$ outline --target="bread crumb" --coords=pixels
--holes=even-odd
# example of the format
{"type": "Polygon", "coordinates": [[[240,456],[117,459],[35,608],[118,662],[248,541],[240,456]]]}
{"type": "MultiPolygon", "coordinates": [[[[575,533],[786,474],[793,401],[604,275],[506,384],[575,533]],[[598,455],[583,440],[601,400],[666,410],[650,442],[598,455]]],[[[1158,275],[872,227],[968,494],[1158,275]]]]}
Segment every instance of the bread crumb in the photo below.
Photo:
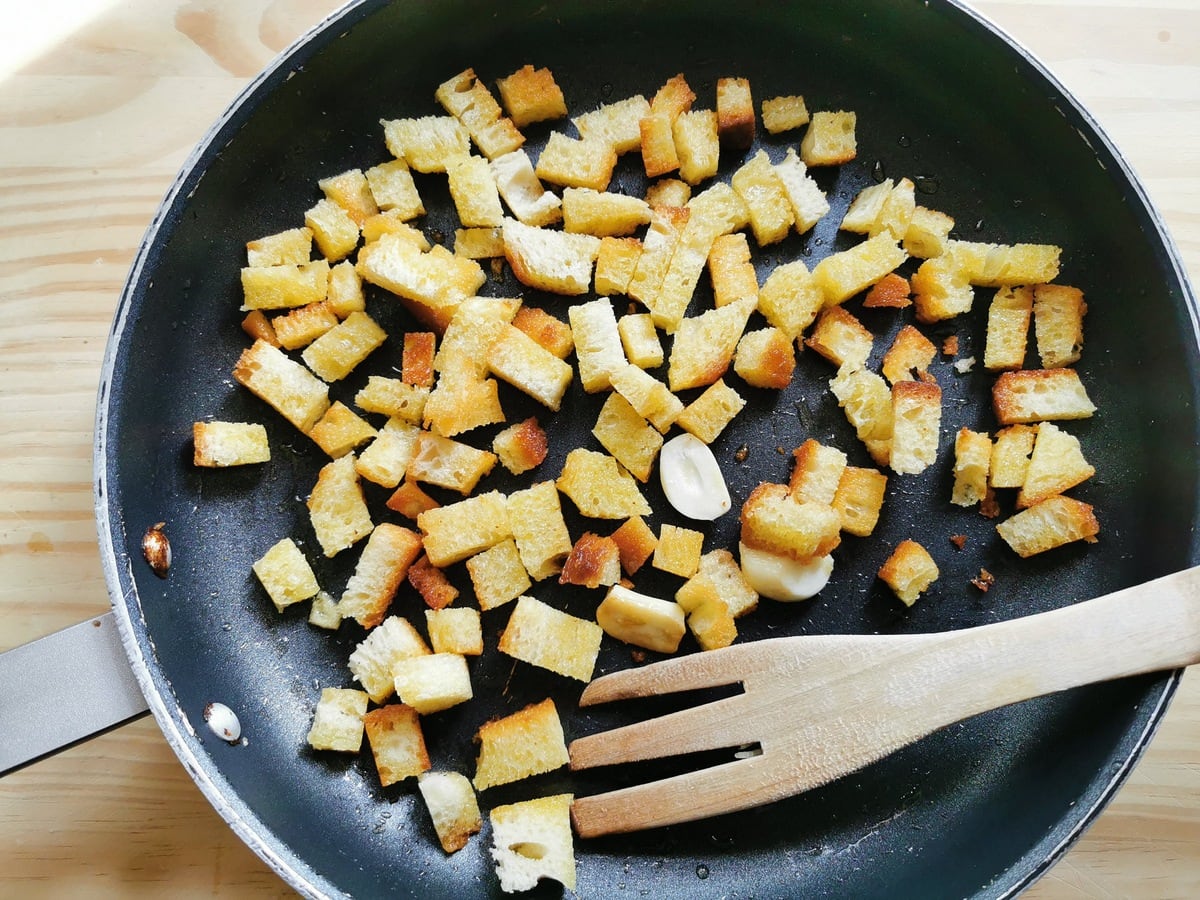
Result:
{"type": "Polygon", "coordinates": [[[967,540],[967,536],[962,534],[956,534],[951,536],[949,540],[958,550],[962,550],[965,545],[967,540]]]}
{"type": "Polygon", "coordinates": [[[995,576],[985,568],[981,568],[978,576],[970,580],[971,584],[982,592],[986,593],[995,582],[995,576]]]}

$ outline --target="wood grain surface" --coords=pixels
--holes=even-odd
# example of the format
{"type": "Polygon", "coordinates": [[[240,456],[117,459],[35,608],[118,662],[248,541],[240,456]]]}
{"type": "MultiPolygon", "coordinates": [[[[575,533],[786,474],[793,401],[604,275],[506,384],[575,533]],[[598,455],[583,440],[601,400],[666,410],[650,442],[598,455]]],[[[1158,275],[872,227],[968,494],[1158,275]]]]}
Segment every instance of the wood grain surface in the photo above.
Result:
{"type": "MultiPolygon", "coordinates": [[[[332,0],[45,0],[10,11],[0,43],[0,649],[6,649],[107,610],[109,606],[98,557],[92,508],[92,432],[96,389],[110,320],[135,249],[158,203],[192,146],[250,78],[293,40],[339,5],[332,0]]],[[[236,838],[209,806],[147,718],[0,780],[0,897],[289,896],[290,890],[236,838]]],[[[1148,6],[1120,0],[1014,0],[972,3],[1037,54],[1090,109],[1136,168],[1172,231],[1194,281],[1200,276],[1200,1],[1161,0],[1148,6]]],[[[1074,848],[1026,895],[1041,900],[1094,897],[1177,898],[1200,897],[1200,675],[1190,673],[1150,748],[1118,796],[1074,848]]]]}

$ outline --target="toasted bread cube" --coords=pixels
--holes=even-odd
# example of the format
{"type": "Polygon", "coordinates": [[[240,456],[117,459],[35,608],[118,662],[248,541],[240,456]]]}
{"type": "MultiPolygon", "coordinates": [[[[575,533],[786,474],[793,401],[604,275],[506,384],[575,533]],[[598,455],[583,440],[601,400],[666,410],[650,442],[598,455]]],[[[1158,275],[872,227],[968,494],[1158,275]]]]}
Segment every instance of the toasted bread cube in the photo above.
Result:
{"type": "Polygon", "coordinates": [[[650,314],[628,314],[617,320],[618,331],[624,353],[631,364],[642,369],[648,369],[660,367],[665,359],[662,345],[650,314]]]}
{"type": "Polygon", "coordinates": [[[925,592],[940,574],[937,565],[928,552],[920,543],[910,539],[901,541],[878,572],[878,577],[886,583],[906,606],[913,606],[920,594],[925,592]]]}
{"type": "Polygon", "coordinates": [[[922,381],[899,381],[892,385],[892,405],[893,429],[889,464],[897,474],[918,474],[934,462],[937,454],[941,416],[941,389],[935,384],[922,381]]]}
{"type": "Polygon", "coordinates": [[[1094,543],[1100,527],[1091,505],[1060,494],[1051,496],[1011,517],[997,526],[997,530],[1008,545],[1020,556],[1024,558],[1079,540],[1094,543]]]}
{"type": "Polygon", "coordinates": [[[996,433],[989,468],[989,484],[995,488],[1019,488],[1024,484],[1029,464],[1029,458],[1033,449],[1038,429],[1037,425],[1017,424],[1001,429],[996,433]]]}
{"type": "Polygon", "coordinates": [[[243,311],[262,309],[266,310],[299,307],[323,301],[327,295],[330,267],[328,261],[323,259],[299,264],[284,264],[268,266],[249,266],[242,269],[240,279],[243,292],[243,311]]]}
{"type": "Polygon", "coordinates": [[[1061,248],[1055,245],[1039,244],[1021,244],[1007,245],[976,242],[950,241],[946,251],[954,254],[973,285],[984,287],[996,287],[1027,284],[1038,284],[1050,282],[1058,275],[1061,248]]]}
{"type": "Polygon", "coordinates": [[[833,501],[847,463],[846,454],[834,447],[824,445],[811,437],[793,451],[794,464],[789,481],[789,489],[795,500],[833,505],[833,501]]]}
{"type": "Polygon", "coordinates": [[[663,383],[636,366],[629,364],[614,371],[610,377],[610,384],[619,395],[626,400],[639,417],[645,417],[661,434],[665,434],[683,410],[683,404],[663,383]]]}
{"type": "Polygon", "coordinates": [[[386,502],[387,507],[414,521],[422,512],[440,507],[439,503],[423,491],[414,482],[405,480],[395,491],[386,502]]]}
{"type": "Polygon", "coordinates": [[[368,377],[367,384],[355,394],[354,404],[366,412],[383,415],[410,423],[420,423],[423,418],[424,408],[430,393],[428,388],[413,386],[398,379],[372,375],[368,377]]]}
{"type": "Polygon", "coordinates": [[[711,444],[746,404],[746,401],[722,380],[718,379],[680,413],[676,421],[682,428],[707,444],[711,444]]]}
{"type": "Polygon", "coordinates": [[[402,380],[404,384],[422,388],[432,388],[434,381],[434,367],[436,335],[430,332],[409,332],[404,335],[402,355],[402,380]]]}
{"type": "Polygon", "coordinates": [[[679,175],[688,185],[694,185],[717,174],[719,159],[718,114],[711,110],[691,110],[682,113],[673,123],[672,132],[674,147],[679,160],[679,175]]]}
{"type": "Polygon", "coordinates": [[[623,466],[641,482],[647,482],[663,442],[662,434],[642,417],[620,393],[612,392],[607,398],[602,407],[592,433],[603,447],[623,466]]]}
{"type": "Polygon", "coordinates": [[[693,298],[704,271],[711,238],[703,235],[697,236],[696,232],[704,230],[699,227],[686,231],[666,270],[658,294],[650,305],[652,319],[655,325],[668,333],[674,333],[678,328],[693,298]]]}
{"type": "Polygon", "coordinates": [[[676,149],[674,137],[674,118],[667,112],[652,113],[639,120],[639,127],[641,152],[646,178],[655,178],[668,173],[677,171],[680,167],[680,160],[676,149]]]}
{"type": "Polygon", "coordinates": [[[761,105],[763,124],[770,135],[796,129],[809,123],[810,116],[803,96],[793,95],[775,97],[763,101],[761,105]]]}
{"type": "Polygon", "coordinates": [[[280,345],[270,320],[261,310],[250,310],[241,322],[242,331],[254,340],[262,340],[271,345],[278,348],[280,345]]]}
{"type": "Polygon", "coordinates": [[[759,388],[781,390],[789,385],[796,366],[795,354],[791,340],[783,331],[773,326],[745,333],[737,345],[734,361],[734,371],[750,385],[759,388]]]}
{"type": "Polygon", "coordinates": [[[687,625],[702,650],[712,650],[730,646],[737,637],[736,624],[727,604],[724,599],[716,597],[708,597],[695,607],[687,616],[687,625]]]}
{"type": "Polygon", "coordinates": [[[359,751],[363,740],[364,723],[368,702],[368,695],[360,690],[337,688],[323,688],[316,706],[312,723],[306,739],[313,749],[355,753],[359,751]]]}
{"type": "Polygon", "coordinates": [[[474,785],[477,790],[483,790],[559,769],[569,762],[562,724],[553,700],[548,698],[504,717],[488,721],[479,728],[476,738],[479,745],[474,785]]]}
{"type": "Polygon", "coordinates": [[[1027,337],[1033,308],[1034,290],[1028,287],[1005,287],[997,291],[989,307],[984,358],[984,365],[988,370],[1021,369],[1025,361],[1027,337]]]}
{"type": "Polygon", "coordinates": [[[492,855],[503,892],[531,891],[541,879],[552,879],[573,892],[577,883],[570,815],[573,794],[562,794],[495,807],[489,814],[492,831],[492,855]]]}
{"type": "Polygon", "coordinates": [[[306,226],[312,233],[319,250],[329,262],[337,262],[352,253],[357,246],[360,235],[360,226],[348,212],[335,202],[326,198],[319,201],[305,212],[304,220],[306,226]]]}
{"type": "Polygon", "coordinates": [[[603,105],[592,111],[580,115],[571,119],[582,137],[609,144],[619,155],[639,149],[641,145],[640,120],[650,114],[650,104],[643,95],[636,95],[626,99],[603,105]]]}
{"type": "Polygon", "coordinates": [[[595,267],[594,285],[596,293],[601,296],[622,295],[626,293],[642,253],[642,241],[636,238],[620,238],[606,237],[601,239],[595,267]]]}
{"type": "Polygon", "coordinates": [[[610,536],[617,545],[622,569],[629,575],[635,574],[651,557],[657,545],[658,540],[651,529],[640,516],[632,516],[616,529],[610,536]]]}
{"type": "Polygon", "coordinates": [[[307,228],[293,228],[247,242],[247,264],[251,267],[265,267],[285,265],[302,265],[310,262],[312,249],[312,232],[307,228]]]}
{"type": "Polygon", "coordinates": [[[422,534],[425,551],[433,565],[442,568],[472,556],[513,536],[504,496],[495,490],[423,512],[417,518],[418,527],[422,534]]]}
{"type": "Polygon", "coordinates": [[[792,339],[796,339],[813,323],[825,302],[824,293],[801,259],[776,266],[763,283],[759,291],[757,308],[770,324],[780,329],[792,339]]]}
{"type": "Polygon", "coordinates": [[[732,148],[742,150],[748,149],[753,144],[755,133],[755,112],[749,79],[737,77],[724,77],[718,79],[716,89],[718,127],[721,143],[732,148]]]}
{"type": "Polygon", "coordinates": [[[488,373],[486,355],[488,349],[499,336],[503,328],[515,317],[521,301],[481,297],[473,297],[462,301],[444,332],[440,348],[434,357],[433,368],[441,374],[443,381],[448,377],[468,376],[474,379],[483,379],[488,373]]]}
{"type": "Polygon", "coordinates": [[[513,492],[507,500],[509,518],[512,523],[512,535],[516,543],[522,563],[532,579],[539,581],[559,573],[572,545],[563,514],[557,486],[554,481],[542,481],[528,488],[513,492]]]}
{"type": "Polygon", "coordinates": [[[503,223],[504,215],[494,176],[487,160],[477,156],[463,156],[447,162],[446,168],[450,193],[461,224],[466,227],[498,227],[503,223]]]}
{"type": "Polygon", "coordinates": [[[931,323],[948,319],[969,311],[973,305],[974,295],[968,270],[953,245],[958,242],[948,242],[946,251],[942,255],[924,260],[911,280],[917,320],[923,323],[931,323]]]}
{"type": "Polygon", "coordinates": [[[612,519],[651,514],[651,508],[642,495],[632,475],[610,455],[577,447],[569,453],[556,484],[558,490],[572,500],[582,515],[594,518],[612,519]]]}
{"type": "Polygon", "coordinates": [[[308,433],[316,444],[331,457],[336,458],[346,455],[361,445],[375,438],[376,432],[372,426],[339,401],[335,401],[308,433]]]}
{"type": "Polygon", "coordinates": [[[259,463],[270,461],[270,448],[265,427],[260,424],[212,421],[208,422],[194,422],[193,427],[193,464],[202,467],[224,467],[259,463]]]}
{"type": "Polygon", "coordinates": [[[509,602],[522,594],[532,586],[515,541],[511,537],[468,559],[466,564],[480,609],[486,611],[509,602]]]}
{"type": "Polygon", "coordinates": [[[417,710],[403,704],[393,704],[373,710],[365,715],[364,724],[381,785],[387,787],[410,777],[416,777],[429,770],[431,765],[419,719],[417,710]]]}
{"type": "Polygon", "coordinates": [[[865,365],[873,346],[873,335],[860,321],[839,304],[822,310],[809,337],[803,343],[837,366],[861,367],[865,365]]]}
{"type": "Polygon", "coordinates": [[[361,169],[351,169],[334,176],[320,179],[317,184],[327,198],[342,208],[360,227],[366,219],[380,212],[368,183],[361,169]]]}
{"type": "Polygon", "coordinates": [[[456,371],[443,373],[435,388],[430,394],[423,411],[423,422],[433,433],[448,439],[458,434],[478,427],[507,421],[500,403],[498,385],[495,379],[478,377],[471,374],[456,371]]]}
{"type": "Polygon", "coordinates": [[[794,149],[789,147],[783,160],[775,165],[775,170],[793,211],[795,231],[799,234],[804,234],[829,212],[830,206],[825,195],[815,180],[807,174],[807,168],[794,149]]]}
{"type": "Polygon", "coordinates": [[[468,779],[462,773],[425,771],[418,776],[418,789],[430,814],[439,842],[447,854],[454,853],[466,846],[470,836],[479,832],[482,827],[482,819],[475,793],[468,779]]]}
{"type": "Polygon", "coordinates": [[[308,346],[302,354],[302,360],[324,381],[336,381],[345,377],[386,339],[386,333],[366,312],[353,312],[343,321],[308,346]]]}
{"type": "Polygon", "coordinates": [[[753,297],[757,300],[759,289],[756,272],[752,262],[748,241],[745,233],[737,232],[716,238],[709,253],[707,262],[712,282],[715,306],[720,307],[747,297],[753,297]]]}
{"type": "Polygon", "coordinates": [[[533,338],[514,326],[505,323],[498,337],[491,345],[486,355],[489,371],[556,412],[574,375],[572,367],[536,342],[533,338]]]}
{"type": "Polygon", "coordinates": [[[894,240],[901,241],[906,237],[916,208],[914,183],[909,178],[901,178],[887,194],[875,219],[868,230],[868,234],[872,236],[882,233],[888,233],[894,240]]]}
{"type": "Polygon", "coordinates": [[[566,187],[588,188],[598,192],[607,190],[616,163],[617,153],[607,142],[571,138],[561,132],[556,131],[551,133],[535,167],[535,173],[541,181],[566,187]]]}
{"type": "Polygon", "coordinates": [[[585,303],[572,306],[567,310],[575,344],[580,382],[586,392],[593,393],[609,388],[611,372],[627,365],[611,299],[602,297],[585,303]]]}
{"type": "Polygon", "coordinates": [[[317,481],[307,502],[313,529],[325,555],[330,558],[370,534],[375,529],[359,483],[353,454],[347,454],[327,464],[320,470],[317,481]]]}
{"type": "Polygon", "coordinates": [[[522,223],[532,227],[546,226],[561,220],[561,201],[559,197],[546,189],[536,175],[533,165],[524,150],[516,150],[491,160],[491,164],[499,192],[503,200],[515,217],[522,223]]]}
{"type": "Polygon", "coordinates": [[[990,435],[962,427],[956,435],[955,446],[954,481],[950,501],[956,505],[970,507],[983,500],[988,490],[988,480],[992,450],[990,435]]]}
{"type": "Polygon", "coordinates": [[[451,653],[433,653],[401,660],[396,663],[393,672],[396,693],[400,701],[422,715],[439,712],[471,699],[473,694],[465,657],[451,653]]]}
{"type": "Polygon", "coordinates": [[[434,654],[456,654],[464,656],[480,656],[483,652],[483,643],[480,612],[476,609],[464,607],[448,607],[437,609],[426,609],[425,614],[428,633],[434,654]]]}
{"type": "Polygon", "coordinates": [[[388,523],[381,523],[372,531],[339,602],[339,610],[343,619],[352,618],[365,628],[373,628],[383,621],[399,586],[422,549],[420,537],[411,530],[388,523]]]}
{"type": "Polygon", "coordinates": [[[809,125],[800,145],[800,156],[808,167],[823,165],[839,165],[853,160],[857,156],[856,127],[856,113],[847,111],[819,111],[812,113],[809,125]]]}
{"type": "Polygon", "coordinates": [[[378,208],[387,211],[395,211],[402,221],[407,221],[424,214],[425,209],[407,163],[402,158],[379,164],[367,170],[364,174],[378,208]]]}
{"type": "Polygon", "coordinates": [[[685,207],[691,199],[692,189],[689,184],[678,178],[662,178],[647,186],[644,198],[651,208],[662,207],[685,207]]]}
{"type": "Polygon", "coordinates": [[[826,305],[838,304],[866,289],[887,275],[905,261],[907,255],[888,232],[883,232],[851,248],[833,254],[821,260],[813,269],[813,278],[824,294],[826,305]]]}
{"type": "Polygon", "coordinates": [[[517,312],[511,324],[531,338],[543,348],[560,359],[565,359],[574,349],[574,339],[569,325],[542,309],[523,305],[517,312]]]}
{"type": "Polygon", "coordinates": [[[493,440],[492,448],[503,466],[512,473],[519,475],[541,464],[548,452],[546,433],[540,426],[536,417],[531,417],[497,433],[493,440]]]}
{"type": "Polygon", "coordinates": [[[416,438],[412,459],[407,470],[407,475],[414,480],[457,491],[465,496],[471,493],[482,477],[492,470],[497,460],[496,454],[445,437],[427,432],[420,432],[416,438]]]}
{"type": "Polygon", "coordinates": [[[928,373],[928,368],[937,354],[937,348],[917,329],[911,325],[905,325],[900,329],[882,360],[881,369],[884,376],[893,385],[901,381],[923,380],[928,373]]]}
{"type": "Polygon", "coordinates": [[[1066,420],[1090,417],[1096,410],[1075,370],[1071,368],[1024,370],[1001,373],[993,386],[993,407],[1000,424],[1030,423],[1045,420],[1066,420]]]}
{"type": "Polygon", "coordinates": [[[954,219],[942,212],[922,207],[918,205],[914,209],[907,229],[903,237],[903,247],[910,256],[923,259],[939,256],[945,252],[951,231],[955,223],[954,219]]]}
{"type": "Polygon", "coordinates": [[[639,227],[650,221],[650,206],[640,198],[582,187],[567,187],[562,196],[563,227],[566,232],[589,234],[599,237],[609,237],[630,235],[639,227]]]}
{"type": "Polygon", "coordinates": [[[731,182],[733,188],[746,204],[750,213],[750,224],[756,240],[761,247],[780,241],[786,237],[794,223],[795,214],[780,178],[765,151],[761,149],[733,174],[731,182]]]}
{"type": "Polygon", "coordinates": [[[656,301],[668,269],[690,215],[690,211],[685,207],[654,207],[652,211],[649,226],[642,243],[642,251],[626,290],[629,296],[643,303],[653,312],[656,301]]]}
{"type": "Polygon", "coordinates": [[[839,230],[862,234],[869,234],[895,184],[894,179],[888,178],[881,182],[864,187],[853,199],[839,226],[839,230]]]}
{"type": "Polygon", "coordinates": [[[1061,285],[1039,284],[1033,288],[1034,299],[1033,304],[1034,329],[1038,352],[1043,368],[1050,369],[1071,365],[1080,358],[1083,341],[1083,318],[1087,310],[1082,291],[1076,288],[1061,285]]]}
{"type": "Polygon", "coordinates": [[[704,536],[701,532],[664,523],[660,529],[659,538],[651,561],[652,567],[689,579],[698,572],[704,536]]]}
{"type": "Polygon", "coordinates": [[[1078,438],[1066,432],[1050,422],[1044,422],[1038,425],[1035,441],[1025,476],[1016,500],[1017,507],[1022,509],[1032,506],[1053,495],[1062,493],[1086,480],[1095,474],[1095,469],[1084,457],[1078,438]]]}
{"type": "Polygon", "coordinates": [[[513,612],[499,640],[500,651],[521,661],[586,683],[591,680],[603,633],[600,627],[594,622],[578,618],[557,610],[530,596],[521,596],[517,601],[513,612]]]}
{"type": "Polygon", "coordinates": [[[284,315],[278,316],[271,322],[279,346],[288,350],[294,350],[306,346],[338,324],[338,318],[326,301],[295,308],[284,315]]]}
{"type": "Polygon", "coordinates": [[[683,74],[679,73],[666,81],[650,101],[650,109],[652,113],[665,113],[673,120],[685,112],[691,109],[696,97],[683,74]]]}
{"type": "Polygon", "coordinates": [[[470,136],[466,128],[457,118],[450,116],[428,116],[424,117],[382,121],[386,146],[393,156],[406,162],[411,169],[421,173],[445,172],[447,162],[470,153],[470,136]]]}
{"type": "Polygon", "coordinates": [[[369,632],[367,636],[349,656],[348,667],[355,678],[374,702],[381,703],[394,693],[394,682],[392,671],[396,663],[401,659],[430,653],[430,649],[417,631],[408,620],[398,616],[390,616],[369,632]]]}
{"type": "Polygon", "coordinates": [[[721,548],[702,554],[697,572],[676,592],[675,600],[685,612],[691,613],[710,599],[718,599],[725,605],[729,615],[736,617],[752,611],[757,607],[759,596],[746,579],[740,565],[728,550],[721,548]]]}
{"type": "Polygon", "coordinates": [[[563,94],[549,68],[534,69],[532,65],[526,65],[507,77],[499,79],[497,83],[501,102],[516,127],[521,128],[533,123],[566,117],[568,111],[563,94]]]}
{"type": "Polygon", "coordinates": [[[430,563],[427,556],[421,556],[408,568],[407,579],[430,610],[441,610],[452,604],[459,595],[458,589],[453,586],[443,571],[430,563]]]}
{"type": "Polygon", "coordinates": [[[501,227],[456,228],[453,248],[455,255],[474,260],[497,259],[504,257],[504,247],[501,227]]]}
{"type": "Polygon", "coordinates": [[[632,591],[619,585],[613,585],[597,609],[597,621],[605,633],[621,641],[659,653],[675,653],[685,631],[685,614],[679,604],[632,591]]]}
{"type": "Polygon", "coordinates": [[[883,505],[887,480],[886,475],[874,469],[845,466],[831,504],[841,517],[841,529],[850,534],[862,537],[868,536],[874,531],[883,505]]]}
{"type": "Polygon", "coordinates": [[[590,235],[574,234],[529,226],[512,219],[505,219],[502,229],[506,257],[517,279],[527,286],[557,294],[574,295],[586,293],[591,285],[593,266],[599,252],[600,239],[590,235]]]}
{"type": "Polygon", "coordinates": [[[846,415],[848,421],[855,427],[857,436],[864,444],[877,464],[886,465],[890,456],[894,418],[892,393],[883,377],[864,368],[843,367],[830,382],[831,389],[846,415]]]}
{"type": "Polygon", "coordinates": [[[863,301],[863,308],[905,308],[913,304],[910,296],[911,288],[908,280],[895,272],[886,275],[869,289],[863,301]]]}
{"type": "Polygon", "coordinates": [[[722,377],[729,366],[750,316],[757,306],[753,298],[747,298],[722,307],[706,311],[698,316],[683,319],[675,335],[668,368],[668,386],[672,392],[710,385],[722,377]]]}
{"type": "Polygon", "coordinates": [[[292,539],[284,538],[273,546],[253,564],[252,569],[278,611],[282,612],[287,606],[312,598],[321,590],[313,572],[302,552],[292,539]]]}
{"type": "Polygon", "coordinates": [[[429,252],[433,247],[422,231],[407,222],[398,208],[383,211],[367,219],[362,226],[362,234],[365,247],[379,241],[384,235],[393,235],[407,244],[423,253],[429,252]]]}
{"type": "Polygon", "coordinates": [[[460,121],[482,153],[490,159],[518,149],[524,142],[524,138],[512,121],[503,116],[503,111],[488,89],[476,76],[472,69],[467,69],[441,83],[434,95],[444,108],[460,121]]]}
{"type": "Polygon", "coordinates": [[[749,547],[786,556],[799,561],[827,555],[840,543],[841,518],[835,510],[827,504],[799,501],[792,497],[787,485],[762,483],[752,491],[743,506],[740,517],[740,540],[749,547]]]}
{"type": "Polygon", "coordinates": [[[325,591],[319,591],[311,600],[309,616],[307,620],[310,625],[332,631],[336,631],[340,626],[342,619],[341,614],[338,608],[337,600],[325,591]]]}
{"type": "Polygon", "coordinates": [[[559,584],[571,584],[592,588],[615,585],[621,578],[620,558],[618,545],[610,537],[584,532],[576,542],[564,565],[559,577],[559,584]]]}

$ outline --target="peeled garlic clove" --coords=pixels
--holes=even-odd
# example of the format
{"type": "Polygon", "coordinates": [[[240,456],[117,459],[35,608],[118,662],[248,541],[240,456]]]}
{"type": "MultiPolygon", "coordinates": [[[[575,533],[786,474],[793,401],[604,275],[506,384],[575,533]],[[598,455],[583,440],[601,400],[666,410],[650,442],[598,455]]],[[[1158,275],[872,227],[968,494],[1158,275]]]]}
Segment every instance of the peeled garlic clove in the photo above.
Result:
{"type": "Polygon", "coordinates": [[[607,634],[625,642],[657,652],[672,653],[676,651],[685,632],[685,614],[679,604],[629,590],[618,585],[613,585],[596,611],[596,621],[607,634]]]}
{"type": "Polygon", "coordinates": [[[739,543],[741,568],[750,586],[761,595],[779,601],[790,602],[808,599],[820,592],[828,584],[834,565],[832,555],[798,561],[788,557],[747,547],[744,543],[739,543]]]}
{"type": "Polygon", "coordinates": [[[206,705],[203,712],[204,718],[210,729],[219,737],[231,743],[237,742],[241,735],[241,726],[238,717],[228,706],[218,702],[213,702],[206,705]]]}
{"type": "Polygon", "coordinates": [[[660,479],[664,493],[673,507],[683,515],[696,520],[713,520],[731,509],[731,499],[717,460],[707,445],[691,434],[684,433],[666,442],[661,449],[659,461],[660,479]]]}

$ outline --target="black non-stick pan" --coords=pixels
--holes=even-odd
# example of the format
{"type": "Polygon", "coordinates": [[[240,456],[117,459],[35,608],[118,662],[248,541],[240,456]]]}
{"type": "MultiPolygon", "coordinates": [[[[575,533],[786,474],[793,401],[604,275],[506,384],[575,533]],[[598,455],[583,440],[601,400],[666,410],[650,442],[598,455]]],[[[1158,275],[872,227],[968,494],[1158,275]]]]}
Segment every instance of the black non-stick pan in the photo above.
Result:
{"type": "MultiPolygon", "coordinates": [[[[484,834],[446,858],[412,784],[381,789],[369,757],[337,758],[307,749],[305,737],[320,688],[351,685],[345,659],[363,633],[349,624],[333,635],[310,626],[298,608],[278,615],[250,572],[251,563],[284,535],[303,544],[323,586],[337,596],[357,553],[320,558],[303,503],[325,458],[316,447],[233,382],[230,372],[247,339],[239,327],[239,273],[248,239],[298,225],[319,194],[316,179],[387,159],[379,119],[436,114],[435,85],[469,66],[489,83],[528,63],[552,68],[574,113],[637,93],[649,94],[680,71],[709,108],[719,76],[747,76],[757,98],[803,93],[810,107],[858,113],[858,159],[816,175],[834,209],[813,231],[755,253],[761,279],[778,262],[817,259],[852,242],[835,227],[854,193],[882,177],[913,177],[923,204],[953,215],[962,239],[1062,245],[1062,282],[1084,289],[1089,308],[1081,373],[1099,413],[1073,426],[1098,475],[1073,493],[1097,508],[1101,539],[1020,561],[997,538],[992,520],[948,504],[952,437],[962,425],[992,431],[988,373],[940,358],[932,368],[945,393],[940,459],[921,476],[892,476],[884,515],[873,537],[844,541],[830,586],[805,605],[764,604],[740,625],[739,641],[787,633],[918,632],[957,628],[1051,609],[1198,563],[1195,301],[1159,219],[1115,150],[1086,114],[1031,58],[953,2],[850,2],[393,2],[347,8],[299,44],[243,95],[193,156],[147,234],[117,314],[98,406],[97,509],[110,592],[135,674],[171,745],[221,814],[290,883],[307,895],[456,897],[499,894],[484,834]],[[212,418],[265,422],[276,454],[270,465],[203,471],[191,465],[191,423],[212,418]],[[930,547],[943,575],[912,610],[900,605],[874,575],[894,544],[910,536],[930,547]],[[164,521],[174,560],[164,580],[142,560],[142,535],[164,521]],[[239,714],[245,739],[230,745],[204,727],[203,710],[217,700],[239,714]],[[968,583],[983,567],[997,579],[986,594],[968,583]]],[[[991,713],[941,732],[840,782],[757,811],[578,845],[580,897],[1007,896],[1043,873],[1113,792],[1150,736],[1177,681],[1165,674],[1088,687],[991,713]]],[[[737,506],[759,481],[786,481],[790,451],[810,436],[843,448],[857,465],[869,461],[827,388],[830,365],[806,351],[787,391],[761,392],[730,378],[751,403],[715,444],[737,506]]],[[[472,734],[484,720],[553,695],[570,738],[645,712],[654,705],[584,714],[575,707],[580,685],[491,653],[471,665],[476,701],[427,718],[425,732],[436,767],[473,772],[472,734]]],[[[555,478],[569,448],[596,445],[590,432],[600,400],[574,386],[550,430],[550,453],[537,478],[555,478]]],[[[634,772],[556,773],[482,795],[483,808],[542,793],[598,791],[665,768],[634,772]]],[[[982,356],[985,291],[971,314],[925,330],[936,340],[957,334],[960,358],[982,356]]],[[[442,179],[419,180],[430,214],[418,223],[431,239],[448,243],[455,227],[442,179]]],[[[565,317],[566,300],[523,289],[506,269],[481,290],[492,296],[516,296],[565,317]]],[[[590,616],[598,596],[543,581],[532,592],[562,609],[590,616]]],[[[400,363],[395,337],[334,392],[350,398],[369,373],[388,373],[400,363]]],[[[392,298],[371,291],[368,308],[393,336],[418,327],[392,298]]],[[[849,302],[885,348],[911,312],[868,310],[849,302]]],[[[628,646],[606,642],[598,673],[636,664],[628,646]]],[[[730,515],[706,528],[706,549],[737,542],[730,515]]],[[[641,190],[636,154],[619,165],[614,189],[641,190]]],[[[651,483],[652,524],[681,524],[651,483]]],[[[669,596],[677,583],[663,574],[639,577],[639,589],[669,596]]],[[[511,420],[540,411],[514,391],[502,395],[511,420]]],[[[392,609],[420,621],[420,600],[406,586],[392,609]]],[[[485,639],[493,648],[507,611],[484,614],[485,639]]],[[[798,138],[763,136],[757,142],[775,159],[798,138]]],[[[726,151],[718,178],[727,179],[745,155],[726,151]]],[[[496,471],[486,485],[508,491],[519,482],[496,471]]],[[[550,129],[531,127],[529,147],[534,156],[550,129]]],[[[569,514],[572,535],[597,527],[569,514]]]]}

